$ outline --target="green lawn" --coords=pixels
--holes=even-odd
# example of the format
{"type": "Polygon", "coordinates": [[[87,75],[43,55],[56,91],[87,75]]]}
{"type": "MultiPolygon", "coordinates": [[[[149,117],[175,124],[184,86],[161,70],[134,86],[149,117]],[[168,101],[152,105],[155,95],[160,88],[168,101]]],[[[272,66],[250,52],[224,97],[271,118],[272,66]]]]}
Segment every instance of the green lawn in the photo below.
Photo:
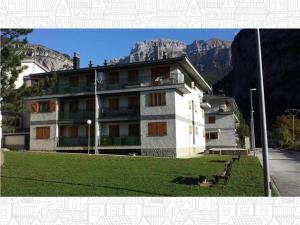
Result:
{"type": "Polygon", "coordinates": [[[235,162],[233,166],[232,175],[227,185],[223,185],[223,181],[214,187],[200,187],[194,183],[196,179],[199,175],[211,177],[218,171],[223,168],[226,160],[231,158],[227,156],[204,156],[199,158],[187,159],[154,158],[138,157],[96,156],[56,153],[5,152],[5,164],[1,172],[1,195],[4,196],[263,196],[263,176],[262,169],[257,159],[253,157],[242,157],[240,162],[235,162]],[[182,183],[173,182],[181,177],[186,178],[186,182],[182,183]]]}

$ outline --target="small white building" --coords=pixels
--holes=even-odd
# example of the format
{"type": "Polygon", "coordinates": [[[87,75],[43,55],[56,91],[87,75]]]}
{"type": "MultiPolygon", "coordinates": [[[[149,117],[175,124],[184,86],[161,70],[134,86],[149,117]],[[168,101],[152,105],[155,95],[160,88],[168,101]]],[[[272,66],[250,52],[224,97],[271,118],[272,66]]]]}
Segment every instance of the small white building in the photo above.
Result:
{"type": "Polygon", "coordinates": [[[35,60],[31,58],[26,58],[21,61],[21,67],[25,67],[23,71],[19,74],[18,78],[15,83],[16,88],[18,88],[22,86],[24,82],[24,76],[26,76],[30,74],[42,73],[46,72],[50,72],[49,69],[44,66],[36,60],[35,60]]]}
{"type": "Polygon", "coordinates": [[[239,121],[238,116],[239,111],[234,98],[226,96],[220,95],[211,95],[207,94],[209,95],[205,95],[205,99],[211,106],[211,108],[205,111],[205,128],[206,144],[206,148],[208,149],[216,147],[232,148],[237,146],[237,142],[238,138],[236,130],[239,125],[239,121]]]}

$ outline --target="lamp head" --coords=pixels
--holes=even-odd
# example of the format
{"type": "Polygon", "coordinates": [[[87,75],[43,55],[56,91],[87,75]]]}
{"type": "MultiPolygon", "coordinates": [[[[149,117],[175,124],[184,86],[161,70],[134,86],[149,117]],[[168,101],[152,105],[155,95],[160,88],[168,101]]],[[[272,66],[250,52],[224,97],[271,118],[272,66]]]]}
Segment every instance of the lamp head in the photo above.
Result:
{"type": "Polygon", "coordinates": [[[251,88],[250,91],[256,91],[258,89],[254,88],[251,88]]]}
{"type": "Polygon", "coordinates": [[[87,124],[90,125],[92,123],[91,120],[87,120],[87,124]]]}

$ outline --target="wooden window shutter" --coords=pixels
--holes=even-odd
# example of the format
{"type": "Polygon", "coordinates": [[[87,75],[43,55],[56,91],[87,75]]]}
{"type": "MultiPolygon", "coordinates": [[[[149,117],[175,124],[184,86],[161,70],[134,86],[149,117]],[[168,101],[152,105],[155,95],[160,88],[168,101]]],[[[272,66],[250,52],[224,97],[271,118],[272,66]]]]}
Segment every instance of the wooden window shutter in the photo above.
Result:
{"type": "Polygon", "coordinates": [[[148,135],[151,136],[155,136],[156,134],[156,123],[151,122],[149,123],[148,124],[148,135]]]}
{"type": "Polygon", "coordinates": [[[37,102],[32,102],[31,105],[31,111],[35,113],[39,111],[38,110],[39,106],[38,107],[39,103],[37,102]]]}
{"type": "MultiPolygon", "coordinates": [[[[90,125],[90,138],[93,139],[95,135],[95,126],[94,125],[90,125]]],[[[86,137],[88,137],[88,125],[86,125],[86,137]]]]}
{"type": "Polygon", "coordinates": [[[69,127],[68,132],[69,133],[69,137],[74,138],[78,137],[78,127],[69,127]]]}
{"type": "Polygon", "coordinates": [[[39,139],[48,139],[50,136],[50,127],[37,127],[36,130],[36,138],[39,139]]]}
{"type": "Polygon", "coordinates": [[[63,137],[64,135],[64,128],[65,127],[61,126],[59,128],[59,137],[63,137]]]}
{"type": "Polygon", "coordinates": [[[54,100],[50,100],[49,103],[49,108],[50,112],[55,112],[56,110],[56,101],[54,100]]]}
{"type": "Polygon", "coordinates": [[[164,136],[167,135],[167,127],[165,122],[160,122],[162,123],[158,123],[158,133],[160,136],[164,136]]]}

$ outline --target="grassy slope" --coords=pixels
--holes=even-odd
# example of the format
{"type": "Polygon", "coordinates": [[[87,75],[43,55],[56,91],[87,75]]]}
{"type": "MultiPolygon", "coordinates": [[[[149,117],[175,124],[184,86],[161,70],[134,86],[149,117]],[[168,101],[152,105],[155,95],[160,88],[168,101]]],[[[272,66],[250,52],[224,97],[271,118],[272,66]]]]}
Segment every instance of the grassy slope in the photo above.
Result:
{"type": "Polygon", "coordinates": [[[212,177],[217,171],[223,168],[225,160],[230,159],[228,156],[207,156],[199,158],[187,159],[172,159],[160,158],[95,156],[48,153],[27,153],[5,152],[5,164],[1,174],[1,195],[4,196],[263,196],[263,174],[259,163],[254,157],[242,157],[240,162],[234,163],[231,179],[225,187],[222,183],[210,188],[200,187],[193,184],[179,184],[171,181],[180,176],[192,178],[196,178],[200,175],[212,177]]]}

